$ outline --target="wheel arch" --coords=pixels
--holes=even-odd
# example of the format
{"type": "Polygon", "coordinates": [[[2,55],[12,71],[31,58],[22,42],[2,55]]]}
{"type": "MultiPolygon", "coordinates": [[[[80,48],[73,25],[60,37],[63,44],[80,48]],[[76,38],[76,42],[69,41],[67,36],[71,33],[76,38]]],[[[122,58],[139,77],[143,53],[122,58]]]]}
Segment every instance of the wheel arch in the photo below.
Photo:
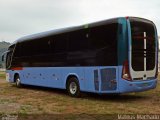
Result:
{"type": "Polygon", "coordinates": [[[67,89],[67,84],[70,78],[74,77],[77,78],[77,82],[78,82],[80,88],[80,84],[78,75],[74,74],[69,74],[66,78],[65,88],[67,89]]]}
{"type": "Polygon", "coordinates": [[[16,77],[19,76],[19,73],[15,73],[14,76],[14,82],[16,82],[16,77]]]}

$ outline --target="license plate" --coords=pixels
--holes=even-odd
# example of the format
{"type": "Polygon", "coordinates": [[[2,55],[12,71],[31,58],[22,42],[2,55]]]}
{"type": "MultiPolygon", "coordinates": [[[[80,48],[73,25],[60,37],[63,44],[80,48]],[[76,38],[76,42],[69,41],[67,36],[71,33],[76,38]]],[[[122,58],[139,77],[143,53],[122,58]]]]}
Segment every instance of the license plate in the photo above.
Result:
{"type": "Polygon", "coordinates": [[[150,85],[147,83],[143,83],[143,85],[144,87],[150,85]]]}

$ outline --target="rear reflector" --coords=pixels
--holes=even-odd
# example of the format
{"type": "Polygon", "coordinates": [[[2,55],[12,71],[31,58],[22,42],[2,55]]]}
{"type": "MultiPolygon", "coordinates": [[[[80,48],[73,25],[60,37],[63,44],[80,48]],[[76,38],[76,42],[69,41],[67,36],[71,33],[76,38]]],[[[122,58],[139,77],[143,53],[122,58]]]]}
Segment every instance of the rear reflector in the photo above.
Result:
{"type": "Polygon", "coordinates": [[[122,78],[126,80],[131,81],[131,75],[130,77],[129,67],[128,60],[126,60],[125,62],[124,60],[122,71],[122,78]]]}

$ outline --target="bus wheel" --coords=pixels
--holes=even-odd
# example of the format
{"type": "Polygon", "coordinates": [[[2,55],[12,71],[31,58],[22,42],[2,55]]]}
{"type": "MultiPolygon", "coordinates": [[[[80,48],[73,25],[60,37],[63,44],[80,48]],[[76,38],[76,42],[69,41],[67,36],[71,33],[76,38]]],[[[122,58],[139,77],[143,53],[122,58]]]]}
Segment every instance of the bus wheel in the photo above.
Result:
{"type": "Polygon", "coordinates": [[[16,75],[15,79],[16,87],[20,88],[22,85],[21,86],[21,81],[19,75],[16,75]]]}
{"type": "Polygon", "coordinates": [[[80,89],[78,81],[76,77],[73,77],[69,78],[69,79],[67,83],[67,91],[70,96],[75,97],[79,97],[80,95],[80,89]]]}

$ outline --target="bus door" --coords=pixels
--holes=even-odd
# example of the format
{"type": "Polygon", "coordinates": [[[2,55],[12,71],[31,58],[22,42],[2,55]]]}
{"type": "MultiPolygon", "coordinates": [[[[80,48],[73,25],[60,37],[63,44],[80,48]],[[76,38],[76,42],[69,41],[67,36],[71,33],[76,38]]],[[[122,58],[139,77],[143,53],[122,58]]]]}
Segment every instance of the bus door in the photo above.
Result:
{"type": "Polygon", "coordinates": [[[134,18],[129,18],[130,22],[131,32],[131,39],[129,51],[130,61],[130,73],[133,80],[142,80],[151,79],[155,78],[156,74],[156,37],[155,28],[152,22],[144,19],[134,18]]]}

